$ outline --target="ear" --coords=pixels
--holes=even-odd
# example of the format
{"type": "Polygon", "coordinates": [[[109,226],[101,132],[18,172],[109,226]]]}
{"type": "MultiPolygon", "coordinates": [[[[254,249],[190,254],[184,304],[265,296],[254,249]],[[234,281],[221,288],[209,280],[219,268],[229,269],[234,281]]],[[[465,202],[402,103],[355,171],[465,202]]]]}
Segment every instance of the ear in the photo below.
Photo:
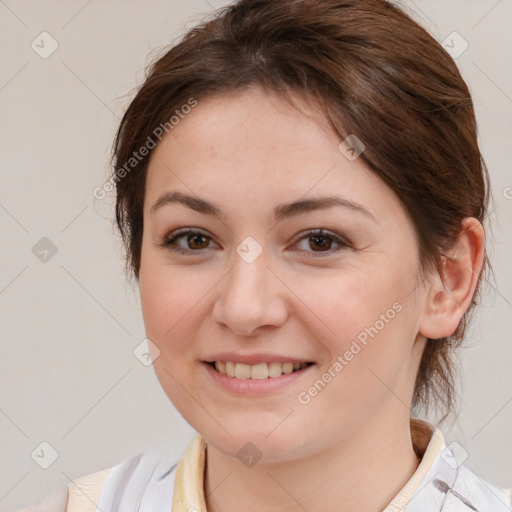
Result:
{"type": "Polygon", "coordinates": [[[468,217],[462,221],[459,235],[446,254],[442,256],[442,268],[440,272],[436,270],[429,278],[427,288],[427,298],[419,325],[419,334],[431,339],[437,339],[452,335],[457,328],[463,315],[470,305],[473,297],[484,260],[485,235],[481,224],[476,218],[468,217]]]}

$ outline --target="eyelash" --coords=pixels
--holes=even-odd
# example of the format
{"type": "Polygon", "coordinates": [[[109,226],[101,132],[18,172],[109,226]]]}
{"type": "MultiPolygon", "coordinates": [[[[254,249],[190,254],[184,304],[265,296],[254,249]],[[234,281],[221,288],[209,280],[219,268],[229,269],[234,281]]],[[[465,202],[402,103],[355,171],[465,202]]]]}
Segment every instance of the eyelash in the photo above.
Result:
{"type": "MultiPolygon", "coordinates": [[[[338,249],[323,251],[304,251],[307,252],[313,252],[314,256],[307,256],[313,258],[328,256],[339,251],[350,247],[350,243],[333,233],[325,231],[324,229],[312,229],[302,234],[302,235],[295,243],[295,244],[303,240],[314,236],[328,238],[332,240],[339,245],[338,249]]],[[[212,240],[210,236],[200,230],[195,229],[184,228],[173,233],[160,244],[161,246],[181,254],[189,254],[202,252],[207,249],[201,249],[195,250],[189,249],[185,249],[175,246],[175,241],[190,234],[200,235],[210,240],[212,240]]]]}

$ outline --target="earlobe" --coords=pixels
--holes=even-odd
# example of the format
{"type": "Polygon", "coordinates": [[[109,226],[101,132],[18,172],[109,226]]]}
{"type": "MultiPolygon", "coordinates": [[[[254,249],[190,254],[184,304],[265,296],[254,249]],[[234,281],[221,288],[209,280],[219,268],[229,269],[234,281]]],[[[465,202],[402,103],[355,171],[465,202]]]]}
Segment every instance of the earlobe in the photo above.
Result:
{"type": "Polygon", "coordinates": [[[460,234],[450,248],[442,257],[442,266],[441,270],[432,274],[426,302],[420,323],[419,333],[430,339],[438,339],[452,335],[456,330],[463,315],[470,305],[476,288],[484,260],[485,235],[481,223],[475,218],[469,217],[462,220],[460,234]]]}

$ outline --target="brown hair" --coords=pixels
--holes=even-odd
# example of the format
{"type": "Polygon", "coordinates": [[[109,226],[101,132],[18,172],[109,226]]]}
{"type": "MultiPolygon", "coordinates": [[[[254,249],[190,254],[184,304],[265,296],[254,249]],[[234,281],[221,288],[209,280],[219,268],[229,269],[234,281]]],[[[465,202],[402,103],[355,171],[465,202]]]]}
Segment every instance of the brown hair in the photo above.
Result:
{"type": "MultiPolygon", "coordinates": [[[[289,99],[291,92],[315,100],[341,142],[348,134],[355,134],[367,146],[360,159],[396,193],[405,206],[415,227],[423,272],[440,270],[443,253],[460,233],[462,218],[474,217],[483,223],[488,203],[488,176],[477,142],[475,114],[469,91],[453,60],[435,40],[403,11],[386,0],[241,0],[216,12],[212,18],[198,25],[148,68],[146,78],[122,119],[113,147],[113,179],[116,184],[116,219],[126,250],[127,269],[138,279],[141,253],[146,170],[152,151],[127,171],[126,162],[155,135],[157,127],[167,125],[171,116],[192,98],[198,101],[210,95],[240,91],[249,86],[259,86],[289,99]]],[[[479,287],[471,305],[452,336],[427,342],[417,376],[412,407],[434,408],[445,413],[441,421],[451,414],[455,401],[453,350],[462,341],[469,314],[476,303],[479,287]]],[[[484,269],[489,265],[485,255],[484,269]]]]}

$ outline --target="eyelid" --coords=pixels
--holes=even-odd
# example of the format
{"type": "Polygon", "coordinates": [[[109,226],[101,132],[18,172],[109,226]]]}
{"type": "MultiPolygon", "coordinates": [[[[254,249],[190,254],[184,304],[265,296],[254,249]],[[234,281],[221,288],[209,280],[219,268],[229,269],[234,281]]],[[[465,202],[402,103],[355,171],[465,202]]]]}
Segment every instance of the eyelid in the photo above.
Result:
{"type": "Polygon", "coordinates": [[[199,253],[204,252],[204,250],[199,250],[183,249],[178,247],[172,248],[170,247],[173,242],[177,239],[186,235],[191,234],[199,234],[212,241],[214,241],[212,236],[200,228],[190,227],[183,227],[185,228],[180,228],[172,232],[165,236],[162,242],[158,244],[163,247],[171,249],[172,251],[184,254],[199,253]]]}
{"type": "MultiPolygon", "coordinates": [[[[307,257],[311,257],[315,258],[322,257],[328,257],[341,251],[342,249],[353,248],[352,243],[344,237],[324,228],[312,228],[298,234],[291,245],[294,245],[306,238],[314,236],[322,236],[330,238],[339,246],[337,249],[324,251],[304,251],[292,249],[295,252],[303,252],[308,253],[307,257]]],[[[185,249],[178,247],[171,248],[172,243],[177,239],[189,234],[196,234],[201,235],[215,243],[214,239],[210,235],[200,228],[190,227],[185,227],[176,230],[167,235],[159,245],[169,249],[176,253],[200,255],[209,248],[196,250],[190,249],[185,249]]]]}
{"type": "Polygon", "coordinates": [[[324,251],[302,251],[307,253],[307,257],[312,257],[314,258],[331,256],[338,253],[343,249],[352,248],[353,246],[351,242],[344,237],[324,228],[314,228],[305,231],[298,234],[293,243],[295,245],[304,239],[314,236],[321,236],[328,237],[334,240],[339,246],[337,249],[324,251]]]}

